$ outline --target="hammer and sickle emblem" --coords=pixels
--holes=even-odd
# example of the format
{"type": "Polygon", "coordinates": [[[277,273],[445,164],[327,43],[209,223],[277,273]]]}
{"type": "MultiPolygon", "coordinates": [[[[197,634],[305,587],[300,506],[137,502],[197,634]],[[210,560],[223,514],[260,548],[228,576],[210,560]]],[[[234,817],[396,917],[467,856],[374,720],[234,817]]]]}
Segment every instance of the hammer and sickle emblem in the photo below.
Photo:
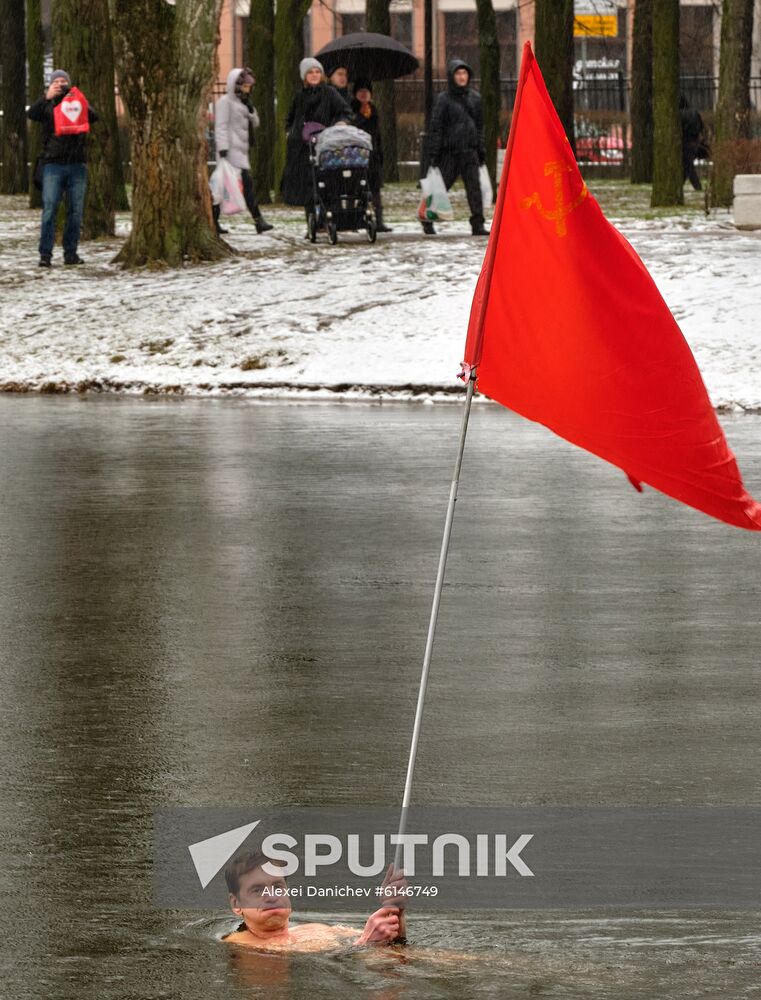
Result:
{"type": "Polygon", "coordinates": [[[580,193],[572,200],[566,200],[565,189],[563,181],[563,175],[572,171],[574,167],[562,161],[551,161],[544,164],[544,176],[552,176],[555,203],[553,208],[549,209],[544,208],[540,195],[536,191],[531,195],[522,199],[521,205],[525,209],[530,209],[534,204],[542,216],[546,219],[555,223],[556,234],[560,237],[567,235],[566,217],[584,201],[588,194],[588,190],[586,185],[583,181],[580,193]]]}

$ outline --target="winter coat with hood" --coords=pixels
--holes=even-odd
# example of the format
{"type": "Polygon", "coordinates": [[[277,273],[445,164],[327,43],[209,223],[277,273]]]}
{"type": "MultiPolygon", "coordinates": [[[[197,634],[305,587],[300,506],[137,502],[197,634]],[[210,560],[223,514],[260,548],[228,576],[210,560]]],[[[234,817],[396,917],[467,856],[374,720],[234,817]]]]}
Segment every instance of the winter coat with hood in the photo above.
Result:
{"type": "Polygon", "coordinates": [[[228,75],[225,94],[215,104],[215,142],[217,163],[220,158],[220,150],[227,150],[227,158],[231,165],[239,169],[250,170],[249,150],[250,144],[250,135],[249,126],[255,129],[259,127],[260,120],[255,108],[250,104],[247,96],[236,90],[236,83],[243,71],[241,68],[233,68],[228,75]]]}
{"type": "Polygon", "coordinates": [[[305,205],[309,199],[312,188],[308,146],[303,139],[302,133],[305,122],[315,122],[327,127],[342,121],[350,122],[353,116],[350,108],[332,85],[322,83],[317,86],[305,86],[295,95],[286,120],[287,137],[286,162],[281,184],[281,190],[286,203],[292,205],[305,205]]]}
{"type": "Polygon", "coordinates": [[[434,162],[447,155],[457,155],[472,152],[477,154],[481,163],[485,162],[485,150],[482,105],[480,95],[470,87],[472,71],[469,65],[461,60],[453,60],[448,64],[447,73],[448,86],[446,91],[438,95],[432,112],[429,130],[428,147],[429,159],[434,162]],[[454,75],[459,68],[467,69],[469,75],[468,84],[463,87],[455,84],[454,75]]]}

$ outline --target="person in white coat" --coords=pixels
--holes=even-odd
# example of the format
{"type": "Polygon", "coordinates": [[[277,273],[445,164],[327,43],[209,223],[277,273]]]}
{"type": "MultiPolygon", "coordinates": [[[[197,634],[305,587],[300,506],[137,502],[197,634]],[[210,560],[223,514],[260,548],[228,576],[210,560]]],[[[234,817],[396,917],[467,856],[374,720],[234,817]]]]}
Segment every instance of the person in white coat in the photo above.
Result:
{"type": "MultiPolygon", "coordinates": [[[[250,133],[258,127],[260,122],[258,114],[251,101],[251,91],[256,79],[249,68],[233,68],[228,75],[225,94],[216,102],[214,117],[216,157],[218,164],[221,158],[227,158],[230,164],[241,171],[244,199],[254,220],[257,232],[262,233],[273,229],[272,225],[266,222],[262,215],[255,195],[249,155],[250,143],[250,133]]],[[[219,206],[214,206],[214,219],[219,233],[219,206]]]]}

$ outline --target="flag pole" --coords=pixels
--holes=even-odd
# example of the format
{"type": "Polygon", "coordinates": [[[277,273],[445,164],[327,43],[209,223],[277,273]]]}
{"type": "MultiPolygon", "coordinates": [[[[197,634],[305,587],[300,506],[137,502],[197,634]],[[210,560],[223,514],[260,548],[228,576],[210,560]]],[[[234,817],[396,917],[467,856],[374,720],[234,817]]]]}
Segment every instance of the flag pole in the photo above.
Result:
{"type": "MultiPolygon", "coordinates": [[[[462,420],[459,444],[450,491],[428,631],[404,789],[398,836],[402,837],[406,829],[407,812],[410,804],[413,778],[434,639],[453,520],[468,424],[476,379],[476,363],[471,366],[465,366],[468,376],[467,392],[462,420]]],[[[516,130],[511,126],[491,236],[485,261],[483,293],[474,310],[479,340],[485,317],[486,302],[493,269],[497,235],[503,208],[509,168],[516,130]]],[[[523,85],[533,58],[530,42],[525,42],[522,63],[513,111],[514,124],[520,107],[523,85]]],[[[397,843],[393,865],[398,869],[401,853],[401,844],[397,843]]]]}
{"type": "MultiPolygon", "coordinates": [[[[530,43],[525,42],[511,125],[489,243],[471,314],[475,335],[473,345],[474,360],[464,365],[463,378],[467,372],[468,382],[458,450],[450,490],[432,605],[408,760],[393,866],[399,870],[402,851],[402,838],[406,831],[417,754],[434,640],[454,515],[467,430],[476,379],[476,368],[480,358],[481,340],[489,289],[493,272],[499,226],[503,210],[508,175],[515,137],[515,124],[520,106],[523,86],[533,60],[533,54],[530,43]]],[[[404,902],[395,901],[399,907],[399,934],[395,943],[406,943],[406,927],[404,902]]],[[[470,329],[466,349],[470,352],[471,340],[470,329]]]]}
{"type": "MultiPolygon", "coordinates": [[[[470,369],[461,425],[459,443],[450,489],[427,636],[406,774],[393,868],[399,869],[402,850],[401,839],[406,832],[407,816],[410,804],[416,759],[421,729],[433,647],[447,560],[467,431],[476,378],[476,369],[470,369]]],[[[405,943],[404,912],[402,907],[400,914],[400,932],[397,942],[405,943]]]]}

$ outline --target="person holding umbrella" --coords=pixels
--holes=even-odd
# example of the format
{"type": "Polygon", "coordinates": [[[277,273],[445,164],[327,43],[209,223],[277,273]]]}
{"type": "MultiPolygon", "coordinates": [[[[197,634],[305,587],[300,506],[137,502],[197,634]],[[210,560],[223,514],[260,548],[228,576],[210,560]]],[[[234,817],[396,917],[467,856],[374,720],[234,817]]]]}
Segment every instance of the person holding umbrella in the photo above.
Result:
{"type": "Polygon", "coordinates": [[[346,70],[346,79],[370,79],[375,81],[395,79],[413,73],[419,66],[418,60],[404,45],[387,35],[369,32],[359,32],[337,37],[322,48],[315,54],[331,78],[335,71],[342,68],[346,70]]]}
{"type": "Polygon", "coordinates": [[[287,140],[286,151],[286,162],[281,183],[281,191],[286,204],[304,206],[307,219],[314,210],[314,196],[311,177],[308,146],[304,139],[303,132],[305,123],[314,123],[327,127],[343,122],[348,124],[352,117],[351,109],[334,87],[328,85],[322,65],[315,58],[305,58],[300,62],[299,70],[303,86],[294,98],[286,119],[287,140]]]}
{"type": "Polygon", "coordinates": [[[331,82],[337,87],[350,78],[357,81],[354,86],[354,124],[368,132],[372,135],[374,153],[370,166],[375,208],[379,233],[389,231],[382,221],[382,207],[380,199],[380,189],[383,178],[383,157],[377,111],[372,101],[372,86],[368,81],[380,81],[393,80],[415,72],[419,67],[418,59],[401,43],[387,35],[370,32],[357,32],[336,38],[320,49],[316,55],[331,76],[331,82]]]}
{"type": "MultiPolygon", "coordinates": [[[[446,188],[450,188],[459,176],[463,180],[471,213],[470,219],[472,234],[476,236],[489,235],[484,226],[483,205],[479,177],[479,168],[486,160],[484,139],[483,116],[480,95],[469,86],[473,71],[463,60],[454,59],[448,65],[448,89],[437,96],[431,116],[428,140],[428,166],[440,169],[446,188]]],[[[423,232],[430,235],[435,233],[432,221],[422,221],[423,232]]]]}
{"type": "Polygon", "coordinates": [[[372,192],[377,232],[393,232],[383,221],[383,209],[381,195],[381,188],[383,184],[383,157],[382,140],[377,109],[372,101],[372,83],[368,80],[358,79],[354,84],[354,99],[351,105],[355,115],[354,121],[356,126],[369,134],[372,141],[372,151],[370,161],[368,181],[372,192]]]}

